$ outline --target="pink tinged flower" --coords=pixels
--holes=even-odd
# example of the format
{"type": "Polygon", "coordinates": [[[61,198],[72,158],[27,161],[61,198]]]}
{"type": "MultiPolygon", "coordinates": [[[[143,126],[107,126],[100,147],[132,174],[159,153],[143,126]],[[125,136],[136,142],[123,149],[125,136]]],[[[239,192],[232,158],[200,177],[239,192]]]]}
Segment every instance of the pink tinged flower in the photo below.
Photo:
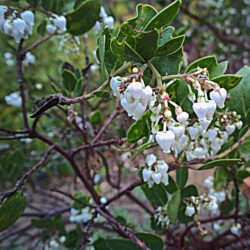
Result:
{"type": "Polygon", "coordinates": [[[143,91],[142,83],[140,82],[133,82],[128,86],[127,90],[131,95],[134,99],[140,99],[143,91]]]}
{"type": "Polygon", "coordinates": [[[153,154],[149,154],[148,156],[147,154],[146,161],[147,165],[150,167],[156,163],[157,159],[155,155],[153,154]]]}
{"type": "Polygon", "coordinates": [[[175,140],[175,136],[173,132],[171,131],[165,131],[167,132],[160,131],[162,132],[157,132],[156,136],[156,140],[159,145],[163,150],[164,153],[169,153],[170,151],[171,146],[174,144],[175,140]]]}
{"type": "Polygon", "coordinates": [[[157,184],[160,184],[162,176],[162,174],[160,173],[153,173],[152,176],[153,181],[157,184]]]}
{"type": "Polygon", "coordinates": [[[161,180],[161,181],[165,186],[169,184],[169,178],[167,173],[165,174],[163,174],[161,180]]]}
{"type": "Polygon", "coordinates": [[[149,169],[143,169],[142,174],[144,182],[147,182],[151,177],[153,173],[153,171],[149,169]]]}
{"type": "Polygon", "coordinates": [[[233,134],[236,128],[235,125],[232,125],[228,124],[225,128],[228,134],[229,135],[233,134]]]}
{"type": "Polygon", "coordinates": [[[200,102],[198,103],[194,103],[193,105],[193,109],[199,119],[203,119],[206,118],[207,110],[208,112],[207,106],[205,102],[200,102]]]}
{"type": "Polygon", "coordinates": [[[179,122],[183,123],[187,121],[189,117],[189,114],[186,112],[181,112],[181,113],[176,116],[178,117],[176,117],[179,122]]]}
{"type": "Polygon", "coordinates": [[[215,101],[218,107],[222,109],[226,105],[224,105],[227,95],[227,90],[223,88],[218,89],[220,90],[213,90],[210,94],[210,98],[215,101]]]}

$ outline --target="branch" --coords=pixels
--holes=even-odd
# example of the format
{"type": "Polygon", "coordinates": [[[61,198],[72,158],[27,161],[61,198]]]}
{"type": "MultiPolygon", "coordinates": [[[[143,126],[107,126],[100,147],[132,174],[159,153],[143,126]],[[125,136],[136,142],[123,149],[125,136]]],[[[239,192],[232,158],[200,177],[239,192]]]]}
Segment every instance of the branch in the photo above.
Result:
{"type": "Polygon", "coordinates": [[[24,126],[25,129],[28,129],[29,127],[27,114],[26,103],[26,99],[24,86],[23,79],[22,65],[23,57],[22,48],[23,50],[23,44],[24,40],[22,39],[19,44],[17,54],[16,60],[17,62],[17,75],[19,87],[20,92],[22,101],[22,103],[21,107],[23,116],[24,126]]]}
{"type": "Polygon", "coordinates": [[[22,188],[26,183],[32,174],[38,170],[48,158],[48,157],[54,148],[54,146],[51,146],[47,151],[39,162],[35,165],[27,172],[16,182],[15,186],[12,190],[5,193],[1,194],[1,197],[0,202],[3,202],[4,199],[12,195],[22,188]]]}

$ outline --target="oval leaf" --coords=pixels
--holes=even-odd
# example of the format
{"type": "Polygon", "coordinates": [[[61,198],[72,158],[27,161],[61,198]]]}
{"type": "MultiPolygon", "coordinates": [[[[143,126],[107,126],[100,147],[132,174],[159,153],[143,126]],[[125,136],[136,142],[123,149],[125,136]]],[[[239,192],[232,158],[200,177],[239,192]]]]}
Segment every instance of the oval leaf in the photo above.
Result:
{"type": "Polygon", "coordinates": [[[0,232],[4,231],[5,230],[15,223],[16,221],[22,214],[25,209],[26,205],[26,200],[23,194],[19,192],[16,193],[6,199],[0,207],[0,232]]]}
{"type": "Polygon", "coordinates": [[[178,216],[178,213],[181,202],[181,191],[179,190],[175,192],[168,203],[167,209],[169,218],[171,222],[171,223],[176,224],[178,216]]]}
{"type": "Polygon", "coordinates": [[[217,83],[222,87],[228,90],[233,88],[241,81],[242,77],[242,76],[235,75],[229,74],[225,75],[223,75],[212,79],[212,81],[216,82],[217,83]]]}
{"type": "Polygon", "coordinates": [[[226,166],[224,167],[230,166],[234,164],[238,163],[242,161],[242,159],[239,158],[235,159],[222,159],[211,161],[205,164],[202,164],[204,165],[197,170],[205,170],[210,169],[216,167],[221,167],[226,166]]]}

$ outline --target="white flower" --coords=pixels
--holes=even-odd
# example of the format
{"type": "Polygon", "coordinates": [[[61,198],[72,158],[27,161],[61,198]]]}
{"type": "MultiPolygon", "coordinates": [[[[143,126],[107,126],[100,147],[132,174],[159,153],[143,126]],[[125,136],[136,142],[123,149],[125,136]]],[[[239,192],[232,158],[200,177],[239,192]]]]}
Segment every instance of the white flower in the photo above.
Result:
{"type": "Polygon", "coordinates": [[[217,198],[218,202],[223,202],[225,200],[226,196],[225,192],[221,191],[219,192],[215,192],[213,195],[217,198]]]}
{"type": "Polygon", "coordinates": [[[100,11],[100,12],[99,16],[103,18],[107,17],[107,14],[103,6],[101,6],[100,11]]]}
{"type": "Polygon", "coordinates": [[[189,205],[186,207],[185,214],[186,215],[190,217],[192,217],[195,213],[195,208],[192,206],[189,205]]]}
{"type": "Polygon", "coordinates": [[[165,175],[167,172],[169,168],[168,164],[166,163],[164,163],[166,162],[162,160],[158,160],[157,163],[157,168],[159,172],[163,175],[165,175]]]}
{"type": "Polygon", "coordinates": [[[238,223],[234,225],[230,228],[231,233],[237,235],[239,235],[241,230],[241,225],[238,223]]]}
{"type": "Polygon", "coordinates": [[[16,29],[19,33],[24,34],[25,29],[26,25],[25,21],[20,18],[16,18],[18,19],[14,19],[13,23],[12,21],[13,26],[13,30],[16,29]]]}
{"type": "Polygon", "coordinates": [[[156,163],[157,159],[155,155],[153,154],[149,154],[148,156],[147,154],[146,161],[147,165],[150,167],[156,163]]]}
{"type": "Polygon", "coordinates": [[[6,34],[11,34],[13,29],[13,28],[12,24],[10,20],[6,20],[3,24],[3,32],[6,34]]]}
{"type": "Polygon", "coordinates": [[[179,122],[183,123],[187,121],[189,117],[189,114],[186,112],[182,112],[176,116],[176,118],[179,122]]]}
{"type": "Polygon", "coordinates": [[[34,14],[30,11],[27,10],[21,13],[21,18],[28,24],[32,26],[34,25],[34,14]]]}
{"type": "Polygon", "coordinates": [[[9,52],[5,52],[4,55],[5,60],[12,59],[12,54],[9,52]]]}
{"type": "Polygon", "coordinates": [[[215,139],[218,133],[216,129],[214,128],[210,128],[209,130],[208,128],[207,135],[209,140],[212,141],[214,140],[212,139],[215,139]]]}
{"type": "Polygon", "coordinates": [[[212,214],[217,213],[217,212],[219,208],[218,204],[217,204],[216,200],[211,200],[208,205],[208,209],[212,214]]]}
{"type": "Polygon", "coordinates": [[[120,84],[122,80],[120,77],[112,77],[110,81],[110,86],[113,91],[114,96],[120,96],[120,92],[117,90],[119,89],[117,89],[120,84]]]}
{"type": "Polygon", "coordinates": [[[215,101],[218,107],[222,109],[225,105],[224,104],[227,96],[227,92],[226,89],[222,88],[218,89],[220,90],[214,90],[211,92],[210,93],[210,98],[215,101]]]}
{"type": "Polygon", "coordinates": [[[204,102],[201,102],[197,103],[193,103],[193,109],[199,119],[203,119],[206,118],[206,115],[208,111],[207,104],[204,102]]]}
{"type": "Polygon", "coordinates": [[[209,120],[205,118],[203,119],[199,119],[199,122],[203,129],[206,130],[209,126],[212,120],[209,120]]]}
{"type": "Polygon", "coordinates": [[[23,63],[26,67],[27,66],[31,64],[34,64],[36,60],[36,58],[31,52],[27,52],[25,56],[25,60],[24,58],[23,63]]]}
{"type": "Polygon", "coordinates": [[[242,128],[243,124],[243,122],[242,121],[238,121],[238,123],[237,121],[235,125],[236,127],[236,128],[240,130],[242,128]]]}
{"type": "MultiPolygon", "coordinates": [[[[95,73],[99,70],[99,66],[96,64],[92,64],[90,67],[90,71],[93,73],[95,73]]],[[[111,80],[112,80],[112,79],[111,78],[111,80]]]]}
{"type": "Polygon", "coordinates": [[[50,34],[56,31],[57,29],[57,27],[51,24],[47,24],[46,27],[46,31],[50,34]]]}
{"type": "Polygon", "coordinates": [[[211,176],[210,176],[206,178],[203,183],[204,187],[206,187],[208,189],[212,188],[214,184],[214,178],[211,176]]]}
{"type": "Polygon", "coordinates": [[[65,243],[66,239],[66,235],[65,237],[64,235],[59,238],[60,243],[63,243],[61,244],[65,243]]]}
{"type": "Polygon", "coordinates": [[[152,177],[153,171],[149,169],[145,169],[145,167],[142,172],[142,174],[144,182],[148,182],[148,180],[152,177]]]}
{"type": "Polygon", "coordinates": [[[162,174],[160,173],[153,173],[152,176],[153,181],[157,184],[160,184],[162,178],[162,174]]]}
{"type": "Polygon", "coordinates": [[[167,175],[167,173],[163,174],[162,175],[161,181],[166,187],[169,183],[168,173],[167,175]]]}
{"type": "Polygon", "coordinates": [[[9,95],[5,96],[5,99],[6,103],[12,106],[16,107],[20,107],[22,103],[22,99],[19,94],[18,92],[14,92],[9,95]]]}
{"type": "Polygon", "coordinates": [[[101,197],[100,200],[101,204],[103,204],[107,203],[107,198],[105,197],[101,197]]]}
{"type": "Polygon", "coordinates": [[[176,125],[173,125],[169,126],[169,128],[174,134],[177,140],[178,139],[185,133],[185,126],[183,125],[179,125],[180,124],[176,125]]]}
{"type": "Polygon", "coordinates": [[[218,232],[220,232],[222,228],[221,225],[222,224],[217,223],[213,223],[213,229],[218,232]]]}
{"type": "Polygon", "coordinates": [[[142,94],[143,87],[141,82],[134,82],[130,83],[127,89],[127,92],[129,92],[131,96],[135,99],[140,99],[140,98],[142,94]]]}
{"type": "Polygon", "coordinates": [[[65,17],[63,16],[57,16],[57,15],[52,19],[54,20],[52,20],[54,24],[58,29],[58,33],[62,33],[66,31],[67,29],[66,24],[67,26],[67,21],[65,17]]]}
{"type": "Polygon", "coordinates": [[[114,25],[114,18],[111,16],[106,17],[104,18],[104,22],[110,30],[111,29],[112,29],[114,25]]]}
{"type": "Polygon", "coordinates": [[[231,124],[233,125],[228,124],[225,128],[228,134],[229,135],[233,134],[236,128],[235,125],[231,124]]]}
{"type": "Polygon", "coordinates": [[[200,132],[198,127],[192,126],[190,127],[187,128],[187,129],[190,136],[193,141],[199,133],[200,132]]]}
{"type": "Polygon", "coordinates": [[[160,132],[157,132],[156,136],[156,140],[159,145],[163,150],[164,153],[169,153],[170,151],[171,146],[174,144],[175,140],[175,134],[171,131],[162,132],[164,131],[160,132]]]}

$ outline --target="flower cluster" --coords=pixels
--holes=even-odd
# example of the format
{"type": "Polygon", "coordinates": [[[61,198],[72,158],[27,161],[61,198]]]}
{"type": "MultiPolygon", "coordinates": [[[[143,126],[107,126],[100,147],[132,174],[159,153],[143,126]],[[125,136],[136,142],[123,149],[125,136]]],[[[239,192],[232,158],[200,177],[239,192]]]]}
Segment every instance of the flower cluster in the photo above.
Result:
{"type": "Polygon", "coordinates": [[[63,246],[63,245],[67,239],[66,236],[62,236],[58,239],[52,239],[47,242],[47,243],[46,245],[45,243],[44,250],[61,250],[63,246]]]}
{"type": "Polygon", "coordinates": [[[10,67],[11,67],[15,64],[15,60],[13,58],[12,54],[9,52],[5,52],[4,55],[4,59],[6,60],[6,64],[10,67]]]}
{"type": "Polygon", "coordinates": [[[120,98],[122,106],[134,120],[138,120],[146,110],[150,110],[151,131],[150,142],[156,141],[165,154],[173,152],[176,156],[185,149],[186,158],[189,160],[200,158],[206,158],[217,154],[228,140],[229,136],[237,129],[241,129],[243,124],[236,112],[228,112],[224,109],[227,96],[227,90],[221,87],[215,82],[209,80],[207,69],[198,68],[196,72],[185,75],[184,79],[189,90],[188,97],[192,104],[194,114],[190,114],[183,110],[177,103],[173,101],[167,89],[175,81],[171,81],[159,88],[153,89],[149,86],[145,86],[142,77],[134,71],[132,75],[123,78],[119,77],[115,77],[111,79],[110,84],[115,96],[120,98]]]}
{"type": "Polygon", "coordinates": [[[70,222],[83,223],[84,223],[92,219],[93,215],[93,214],[90,208],[88,207],[86,207],[80,210],[74,209],[76,208],[71,208],[70,212],[71,214],[69,220],[70,222]]]}
{"type": "Polygon", "coordinates": [[[155,211],[154,216],[154,220],[158,226],[160,226],[162,228],[167,228],[169,226],[170,222],[169,218],[166,212],[167,208],[165,207],[158,207],[155,211]]]}
{"type": "Polygon", "coordinates": [[[20,13],[13,9],[13,8],[5,6],[0,6],[0,30],[4,33],[12,36],[18,44],[22,40],[20,39],[25,39],[30,35],[31,35],[33,31],[34,21],[34,14],[30,11],[26,10],[20,13]]]}
{"type": "Polygon", "coordinates": [[[46,25],[46,29],[49,34],[54,33],[52,32],[57,32],[57,34],[61,34],[67,31],[67,21],[65,17],[63,16],[59,16],[55,14],[53,14],[53,16],[49,18],[47,23],[46,25]]]}
{"type": "Polygon", "coordinates": [[[16,107],[20,107],[22,103],[22,100],[18,92],[14,92],[6,96],[5,97],[5,102],[9,105],[16,107]]]}
{"type": "Polygon", "coordinates": [[[23,61],[23,65],[25,66],[29,66],[31,64],[35,64],[36,60],[36,58],[31,52],[27,52],[25,55],[25,59],[23,61]]]}
{"type": "Polygon", "coordinates": [[[102,22],[110,29],[112,29],[114,25],[114,18],[112,16],[108,16],[104,8],[105,7],[101,7],[100,14],[100,21],[98,21],[96,22],[94,28],[93,26],[93,30],[96,32],[100,32],[99,31],[101,27],[101,22],[102,22]]]}
{"type": "Polygon", "coordinates": [[[161,160],[157,160],[157,157],[153,154],[149,154],[148,156],[147,154],[146,161],[147,167],[146,167],[142,170],[142,174],[144,182],[148,182],[147,183],[150,188],[155,184],[158,184],[163,183],[164,185],[168,185],[169,181],[168,180],[168,164],[164,162],[166,161],[161,160]]]}

